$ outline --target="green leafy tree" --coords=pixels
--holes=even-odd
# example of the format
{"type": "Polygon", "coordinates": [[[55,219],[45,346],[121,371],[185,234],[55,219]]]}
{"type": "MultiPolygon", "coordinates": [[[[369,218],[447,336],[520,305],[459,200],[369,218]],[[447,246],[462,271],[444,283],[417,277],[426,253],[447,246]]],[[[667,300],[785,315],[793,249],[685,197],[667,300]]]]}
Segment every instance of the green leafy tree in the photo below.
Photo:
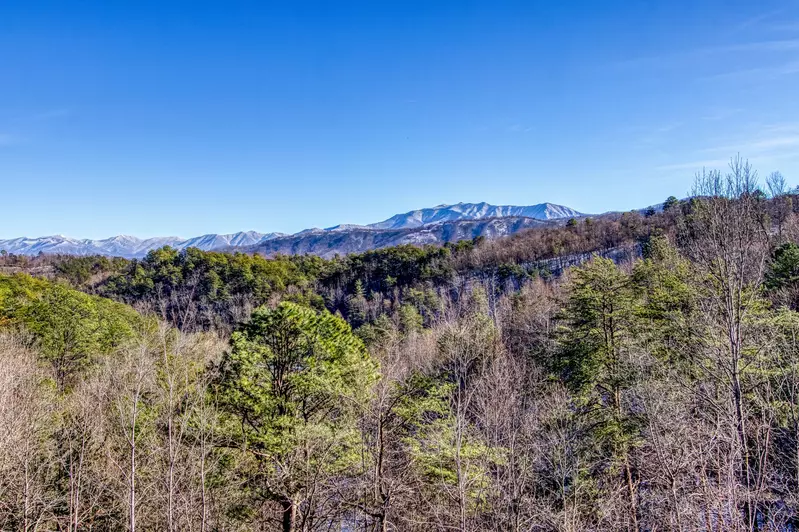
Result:
{"type": "Polygon", "coordinates": [[[341,318],[284,301],[276,309],[260,308],[254,312],[250,321],[232,335],[230,350],[223,360],[218,387],[218,398],[226,420],[225,426],[233,444],[247,455],[256,467],[248,474],[252,491],[281,505],[283,530],[289,532],[297,526],[299,504],[304,493],[323,476],[344,474],[359,464],[358,444],[360,438],[355,415],[368,398],[370,388],[377,376],[376,364],[372,362],[362,343],[341,318]]]}
{"type": "Polygon", "coordinates": [[[42,357],[51,363],[60,389],[68,387],[76,374],[94,361],[96,357],[113,353],[134,337],[137,329],[145,326],[146,321],[131,308],[104,298],[88,295],[59,284],[51,283],[22,275],[11,277],[0,277],[0,323],[5,320],[23,327],[35,336],[42,357]]]}
{"type": "Polygon", "coordinates": [[[455,505],[457,508],[453,522],[461,531],[467,528],[467,519],[479,510],[491,486],[490,467],[501,461],[501,450],[492,448],[484,442],[475,427],[464,423],[451,403],[456,385],[429,378],[415,377],[408,384],[416,388],[415,393],[402,400],[398,409],[408,430],[405,440],[414,468],[422,479],[424,488],[430,490],[423,495],[429,500],[445,506],[455,505]]]}
{"type": "Polygon", "coordinates": [[[418,332],[422,331],[423,327],[423,318],[414,305],[404,304],[399,308],[399,321],[401,330],[405,333],[418,332]]]}
{"type": "Polygon", "coordinates": [[[771,290],[776,290],[796,286],[799,281],[799,245],[792,242],[779,246],[774,252],[771,266],[766,275],[765,282],[766,287],[771,290]]]}
{"type": "Polygon", "coordinates": [[[679,205],[679,200],[674,196],[669,196],[665,201],[663,204],[663,209],[664,211],[668,211],[679,205]]]}
{"type": "Polygon", "coordinates": [[[596,444],[601,451],[610,456],[612,464],[621,468],[630,510],[630,527],[637,530],[637,484],[629,458],[630,449],[635,445],[638,434],[636,417],[626,406],[623,395],[635,384],[636,368],[631,356],[635,346],[635,315],[636,295],[629,277],[609,259],[595,257],[586,266],[576,269],[569,288],[563,316],[560,368],[565,382],[573,389],[578,404],[587,416],[594,418],[596,444]]]}
{"type": "Polygon", "coordinates": [[[357,280],[355,284],[353,294],[348,298],[347,305],[347,320],[353,327],[357,328],[367,322],[367,302],[363,285],[361,281],[357,280]]]}
{"type": "Polygon", "coordinates": [[[636,317],[642,321],[635,332],[640,344],[645,345],[647,351],[671,362],[678,362],[685,366],[684,353],[692,351],[687,347],[694,335],[695,319],[697,297],[692,270],[688,261],[680,255],[664,236],[652,236],[644,246],[644,260],[637,262],[633,268],[632,281],[641,300],[636,309],[636,317]]]}

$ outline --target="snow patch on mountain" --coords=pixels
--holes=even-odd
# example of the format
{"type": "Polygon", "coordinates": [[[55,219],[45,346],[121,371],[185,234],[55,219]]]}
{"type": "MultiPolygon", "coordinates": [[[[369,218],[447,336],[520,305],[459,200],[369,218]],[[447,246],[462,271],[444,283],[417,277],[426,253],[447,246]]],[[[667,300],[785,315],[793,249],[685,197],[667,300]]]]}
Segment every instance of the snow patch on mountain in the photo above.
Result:
{"type": "MultiPolygon", "coordinates": [[[[426,230],[409,233],[400,238],[395,243],[428,244],[442,241],[441,224],[460,221],[491,220],[480,230],[485,236],[508,234],[513,231],[501,220],[526,218],[532,220],[545,221],[584,216],[570,207],[547,203],[528,206],[497,206],[482,202],[478,203],[459,203],[415,210],[393,216],[384,221],[366,225],[342,224],[325,229],[311,228],[292,235],[247,231],[230,234],[208,234],[186,239],[175,237],[159,237],[143,239],[127,235],[121,235],[99,240],[77,239],[56,235],[38,238],[23,237],[0,241],[0,250],[19,255],[57,254],[118,256],[128,258],[139,258],[145,256],[149,251],[166,246],[181,250],[193,247],[203,250],[258,249],[259,245],[277,239],[299,241],[308,237],[321,238],[326,235],[337,238],[336,242],[330,244],[331,250],[352,247],[351,243],[346,246],[341,244],[343,238],[358,239],[364,242],[376,240],[376,233],[422,228],[426,230]]],[[[475,236],[454,234],[443,239],[448,242],[457,237],[468,238],[475,236]]]]}
{"type": "Polygon", "coordinates": [[[19,255],[56,254],[85,255],[103,255],[136,258],[142,257],[152,250],[167,246],[180,250],[190,247],[195,247],[206,251],[231,247],[242,247],[251,246],[275,238],[286,236],[281,233],[260,233],[250,231],[224,235],[209,234],[184,240],[178,237],[159,237],[143,239],[127,235],[122,235],[98,240],[70,238],[62,235],[58,235],[36,238],[25,237],[6,240],[0,240],[0,250],[19,255]]]}
{"type": "Polygon", "coordinates": [[[416,210],[394,216],[381,222],[370,224],[369,227],[380,229],[398,229],[424,226],[431,223],[461,220],[474,220],[487,218],[516,217],[525,217],[540,220],[551,220],[583,216],[583,214],[568,207],[549,203],[545,203],[529,206],[497,206],[483,202],[479,203],[460,203],[453,205],[440,205],[436,207],[416,210]]]}

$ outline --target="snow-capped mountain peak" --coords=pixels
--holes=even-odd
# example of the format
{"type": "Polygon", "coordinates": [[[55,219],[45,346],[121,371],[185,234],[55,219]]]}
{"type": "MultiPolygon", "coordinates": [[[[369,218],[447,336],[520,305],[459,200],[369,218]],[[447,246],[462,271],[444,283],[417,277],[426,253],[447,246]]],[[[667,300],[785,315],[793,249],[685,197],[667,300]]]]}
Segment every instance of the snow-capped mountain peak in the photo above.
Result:
{"type": "Polygon", "coordinates": [[[526,217],[541,220],[551,220],[565,218],[578,217],[583,214],[568,207],[549,203],[545,203],[529,206],[498,206],[489,204],[485,202],[475,203],[460,203],[448,205],[443,204],[436,207],[416,210],[394,216],[384,221],[372,224],[368,227],[380,229],[392,229],[418,227],[431,223],[464,219],[472,220],[489,218],[513,216],[526,217]]]}
{"type": "Polygon", "coordinates": [[[129,235],[119,235],[99,240],[79,239],[58,235],[35,238],[21,237],[0,241],[0,250],[21,255],[35,255],[39,253],[85,255],[106,255],[133,258],[142,257],[152,250],[167,246],[180,250],[193,247],[205,250],[250,249],[271,240],[336,233],[342,235],[370,233],[388,230],[407,230],[450,222],[515,217],[544,221],[582,216],[582,214],[568,207],[547,203],[528,206],[498,206],[485,203],[461,203],[451,205],[442,204],[435,207],[415,210],[393,216],[384,221],[366,225],[343,224],[324,229],[314,228],[301,231],[291,237],[281,233],[261,233],[254,231],[244,231],[231,234],[208,234],[186,239],[175,237],[158,237],[143,239],[129,235]]]}

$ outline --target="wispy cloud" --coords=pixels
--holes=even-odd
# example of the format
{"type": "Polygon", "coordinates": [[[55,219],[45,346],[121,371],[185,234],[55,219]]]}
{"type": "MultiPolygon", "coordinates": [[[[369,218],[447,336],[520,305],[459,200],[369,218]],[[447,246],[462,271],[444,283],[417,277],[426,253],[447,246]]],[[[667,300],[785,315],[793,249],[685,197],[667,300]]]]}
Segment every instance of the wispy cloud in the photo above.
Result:
{"type": "Polygon", "coordinates": [[[658,145],[668,141],[671,136],[670,133],[684,126],[684,122],[679,121],[675,121],[647,128],[637,127],[630,130],[635,137],[638,143],[645,145],[658,145]]]}
{"type": "Polygon", "coordinates": [[[795,39],[765,40],[712,46],[671,53],[627,59],[614,63],[614,66],[621,68],[628,68],[654,66],[681,65],[688,61],[695,61],[699,59],[706,59],[725,54],[766,52],[779,53],[799,51],[799,38],[795,39]]]}
{"type": "Polygon", "coordinates": [[[657,127],[652,131],[655,133],[660,133],[658,134],[666,133],[670,132],[682,126],[684,122],[673,122],[668,124],[657,127]]]}
{"type": "Polygon", "coordinates": [[[764,161],[777,162],[781,160],[796,158],[799,154],[799,135],[787,135],[770,138],[767,138],[735,144],[704,149],[703,152],[709,154],[740,154],[744,157],[754,161],[764,161]]]}
{"type": "Polygon", "coordinates": [[[754,164],[773,169],[799,158],[799,122],[782,123],[761,125],[756,128],[750,127],[752,134],[741,133],[733,137],[718,140],[714,145],[696,150],[689,154],[694,157],[687,161],[668,164],[657,167],[658,170],[667,171],[700,170],[704,168],[725,168],[731,155],[739,154],[748,159],[754,164]]]}
{"type": "Polygon", "coordinates": [[[69,108],[56,108],[43,111],[33,114],[31,118],[34,120],[49,120],[67,117],[73,115],[73,110],[69,108]]]}
{"type": "Polygon", "coordinates": [[[799,60],[793,60],[773,66],[767,67],[746,68],[705,76],[698,78],[701,81],[743,80],[750,79],[762,80],[775,79],[780,77],[799,73],[799,60]]]}
{"type": "Polygon", "coordinates": [[[742,30],[759,25],[763,22],[772,19],[777,16],[785,12],[785,8],[780,8],[759,14],[749,18],[741,22],[736,28],[738,30],[742,30]]]}
{"type": "Polygon", "coordinates": [[[700,153],[713,154],[719,154],[740,153],[745,156],[750,157],[774,156],[778,157],[799,155],[799,123],[784,123],[761,126],[755,134],[745,139],[739,138],[733,141],[699,150],[700,153]]]}
{"type": "Polygon", "coordinates": [[[10,134],[4,133],[0,133],[0,147],[9,146],[15,144],[19,139],[15,136],[10,134]]]}
{"type": "Polygon", "coordinates": [[[510,133],[527,133],[533,130],[533,126],[525,126],[521,124],[517,123],[511,125],[506,128],[506,131],[510,133]]]}
{"type": "Polygon", "coordinates": [[[789,21],[785,22],[781,22],[769,25],[769,29],[773,31],[792,32],[799,31],[799,21],[789,21]]]}
{"type": "Polygon", "coordinates": [[[747,148],[753,151],[765,151],[799,146],[799,135],[795,135],[791,136],[777,137],[765,140],[754,142],[748,145],[747,148]]]}
{"type": "Polygon", "coordinates": [[[768,40],[733,44],[713,47],[709,47],[699,50],[699,53],[710,54],[708,55],[723,53],[768,51],[775,52],[784,52],[788,51],[799,50],[799,39],[785,39],[781,40],[768,40]]]}
{"type": "Polygon", "coordinates": [[[741,108],[715,108],[710,110],[702,116],[701,115],[701,119],[707,121],[716,121],[723,120],[738,114],[744,110],[741,108]]]}
{"type": "Polygon", "coordinates": [[[701,160],[697,160],[672,164],[663,165],[656,167],[657,170],[666,171],[675,171],[690,170],[695,171],[700,170],[703,168],[717,168],[725,166],[729,163],[729,159],[705,159],[701,160]]]}

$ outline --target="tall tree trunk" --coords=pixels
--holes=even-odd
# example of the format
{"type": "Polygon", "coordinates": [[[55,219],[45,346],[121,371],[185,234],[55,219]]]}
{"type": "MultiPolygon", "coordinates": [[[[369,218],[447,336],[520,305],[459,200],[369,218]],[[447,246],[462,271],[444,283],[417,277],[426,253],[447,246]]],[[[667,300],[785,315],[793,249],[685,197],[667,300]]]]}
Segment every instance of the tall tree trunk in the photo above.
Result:
{"type": "MultiPolygon", "coordinates": [[[[637,504],[636,489],[629,460],[629,449],[625,449],[621,450],[624,454],[624,468],[625,478],[628,496],[630,518],[632,525],[632,530],[638,532],[639,528],[637,515],[638,511],[637,504]]],[[[621,403],[621,390],[617,388],[614,392],[616,422],[620,423],[622,418],[621,403]]]]}
{"type": "Polygon", "coordinates": [[[373,529],[376,532],[387,532],[388,528],[387,521],[385,513],[381,512],[375,516],[375,525],[373,529]]]}
{"type": "Polygon", "coordinates": [[[136,500],[136,485],[135,481],[136,475],[136,452],[135,443],[131,443],[130,453],[129,488],[129,532],[135,532],[136,526],[136,514],[135,510],[136,500]]]}
{"type": "Polygon", "coordinates": [[[624,464],[625,466],[625,473],[630,505],[630,515],[632,523],[632,530],[638,532],[639,528],[637,512],[638,512],[635,488],[635,484],[633,480],[631,468],[629,461],[629,457],[625,454],[624,464]]]}
{"type": "Polygon", "coordinates": [[[282,532],[295,532],[296,516],[296,503],[292,497],[287,497],[280,501],[282,509],[282,532]]]}

